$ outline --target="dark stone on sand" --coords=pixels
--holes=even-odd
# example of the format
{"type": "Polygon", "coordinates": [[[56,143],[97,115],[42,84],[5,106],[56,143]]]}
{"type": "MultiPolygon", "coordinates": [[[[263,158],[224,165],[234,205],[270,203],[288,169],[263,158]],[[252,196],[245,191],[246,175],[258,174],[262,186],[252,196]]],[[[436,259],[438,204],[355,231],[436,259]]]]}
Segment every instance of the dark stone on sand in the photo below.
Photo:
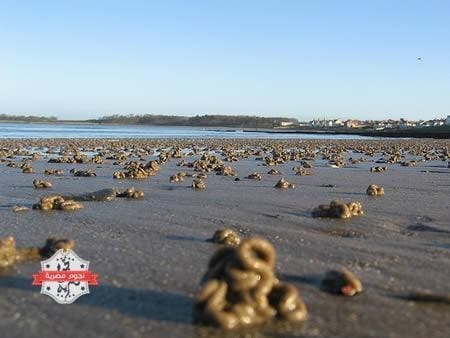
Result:
{"type": "Polygon", "coordinates": [[[117,190],[114,188],[106,188],[108,189],[104,189],[93,192],[86,193],[78,195],[64,196],[63,195],[64,199],[68,199],[76,201],[111,201],[115,199],[116,198],[117,190]]]}

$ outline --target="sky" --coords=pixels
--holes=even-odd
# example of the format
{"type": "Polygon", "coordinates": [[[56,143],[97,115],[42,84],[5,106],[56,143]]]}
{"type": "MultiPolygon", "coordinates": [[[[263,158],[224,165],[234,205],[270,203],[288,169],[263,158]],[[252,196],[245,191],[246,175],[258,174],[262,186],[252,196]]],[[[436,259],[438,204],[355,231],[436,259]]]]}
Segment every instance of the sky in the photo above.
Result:
{"type": "Polygon", "coordinates": [[[315,118],[338,118],[377,119],[393,118],[428,119],[450,115],[450,0],[374,0],[370,1],[322,0],[254,0],[117,1],[113,0],[0,1],[0,113],[55,116],[61,119],[85,119],[114,114],[149,113],[179,115],[216,114],[238,114],[268,116],[284,116],[307,120],[315,118]]]}

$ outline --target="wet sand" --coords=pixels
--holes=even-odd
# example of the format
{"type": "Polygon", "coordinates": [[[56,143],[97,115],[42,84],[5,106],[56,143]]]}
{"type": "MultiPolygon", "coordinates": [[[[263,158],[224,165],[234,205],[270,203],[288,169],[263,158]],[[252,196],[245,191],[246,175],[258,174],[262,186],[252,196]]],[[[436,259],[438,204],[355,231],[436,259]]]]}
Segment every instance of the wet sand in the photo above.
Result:
{"type": "MultiPolygon", "coordinates": [[[[106,159],[103,164],[66,164],[46,163],[54,154],[44,154],[40,160],[30,162],[35,173],[23,174],[20,169],[5,166],[8,160],[19,163],[23,157],[17,155],[0,164],[0,237],[14,235],[18,246],[42,245],[48,236],[68,237],[76,241],[75,251],[81,257],[91,262],[90,269],[99,274],[99,286],[90,287],[91,292],[70,305],[59,305],[50,298],[39,293],[41,287],[31,286],[31,275],[41,268],[39,263],[27,263],[0,274],[0,329],[4,337],[190,337],[204,336],[225,337],[249,336],[254,337],[444,337],[450,335],[450,305],[412,301],[402,298],[412,291],[428,289],[438,293],[450,294],[450,172],[445,161],[438,159],[420,162],[416,166],[404,167],[399,164],[374,164],[374,160],[384,157],[378,149],[423,147],[428,149],[450,147],[450,141],[415,141],[221,141],[167,141],[122,141],[130,150],[133,145],[155,147],[206,145],[212,149],[224,144],[235,148],[272,146],[289,147],[341,147],[349,149],[363,144],[376,149],[374,156],[346,152],[346,158],[367,157],[368,162],[353,164],[347,161],[343,168],[332,168],[317,154],[311,176],[296,176],[292,168],[299,165],[299,161],[291,161],[272,167],[264,166],[255,156],[223,164],[233,167],[241,180],[208,173],[206,190],[196,191],[190,187],[192,177],[178,184],[169,184],[169,177],[181,171],[194,172],[191,168],[175,166],[181,159],[173,159],[163,164],[157,174],[144,180],[113,179],[112,173],[123,168],[106,159]],[[261,236],[269,240],[277,251],[276,272],[280,279],[296,285],[310,313],[304,325],[269,325],[236,334],[191,325],[193,300],[210,257],[219,246],[207,241],[217,228],[229,227],[239,232],[242,237],[261,236]],[[54,193],[68,195],[115,187],[123,190],[130,186],[143,190],[146,196],[138,200],[118,199],[108,202],[82,202],[84,209],[72,212],[30,210],[21,214],[10,211],[14,205],[32,206],[43,195],[54,193]],[[344,265],[360,277],[365,291],[351,299],[328,294],[318,288],[325,271],[344,265]],[[311,217],[311,211],[320,204],[326,204],[335,199],[346,201],[358,200],[363,204],[364,216],[346,220],[311,217]],[[379,197],[366,196],[365,190],[371,183],[384,187],[386,195],[379,197]],[[54,186],[48,190],[34,190],[32,182],[36,177],[50,180],[54,186]],[[72,169],[94,169],[97,177],[75,177],[68,172],[72,169]],[[296,185],[295,189],[280,190],[273,187],[282,176],[296,185]],[[44,176],[45,168],[65,169],[65,176],[44,176]],[[255,171],[262,174],[261,182],[243,178],[255,171]],[[388,167],[385,173],[372,173],[369,169],[376,165],[388,167]],[[266,174],[273,167],[283,172],[281,176],[266,174]]],[[[23,141],[0,141],[1,148],[74,142],[78,146],[91,150],[91,145],[106,143],[101,141],[23,141]]],[[[424,158],[406,153],[403,160],[424,158]]],[[[189,163],[201,156],[185,157],[189,163]]],[[[149,155],[144,160],[158,159],[157,155],[149,155]]]]}

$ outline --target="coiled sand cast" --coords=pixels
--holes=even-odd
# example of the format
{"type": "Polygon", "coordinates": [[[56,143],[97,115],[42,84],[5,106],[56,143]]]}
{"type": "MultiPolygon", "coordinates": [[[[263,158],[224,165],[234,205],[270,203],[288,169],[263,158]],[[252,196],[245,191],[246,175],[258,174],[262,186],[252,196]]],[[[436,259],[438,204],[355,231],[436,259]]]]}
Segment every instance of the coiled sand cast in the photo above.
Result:
{"type": "Polygon", "coordinates": [[[384,195],[384,188],[382,187],[380,187],[374,184],[370,184],[366,191],[366,193],[367,195],[372,196],[379,196],[384,195]]]}
{"type": "Polygon", "coordinates": [[[297,290],[293,285],[282,283],[274,275],[275,251],[272,245],[266,240],[259,238],[250,238],[242,241],[238,247],[223,247],[214,254],[209,263],[207,272],[203,279],[204,283],[195,301],[193,312],[193,319],[195,323],[217,326],[228,330],[252,326],[265,323],[274,319],[281,319],[296,322],[303,322],[307,316],[306,307],[297,290]]]}
{"type": "Polygon", "coordinates": [[[333,200],[329,205],[320,205],[312,211],[312,217],[325,217],[346,219],[350,218],[354,216],[358,216],[363,215],[363,212],[361,203],[357,201],[349,202],[351,203],[345,203],[337,200],[333,200]]]}
{"type": "Polygon", "coordinates": [[[71,249],[75,246],[75,242],[70,239],[62,239],[48,238],[44,246],[42,247],[16,248],[16,240],[12,236],[8,236],[0,240],[0,270],[9,268],[19,263],[26,261],[34,261],[51,257],[54,253],[60,249],[65,249],[63,250],[71,249]]]}
{"type": "Polygon", "coordinates": [[[214,234],[211,240],[212,242],[225,245],[228,246],[235,246],[240,244],[241,240],[239,236],[234,230],[227,228],[223,229],[218,229],[214,234]]]}

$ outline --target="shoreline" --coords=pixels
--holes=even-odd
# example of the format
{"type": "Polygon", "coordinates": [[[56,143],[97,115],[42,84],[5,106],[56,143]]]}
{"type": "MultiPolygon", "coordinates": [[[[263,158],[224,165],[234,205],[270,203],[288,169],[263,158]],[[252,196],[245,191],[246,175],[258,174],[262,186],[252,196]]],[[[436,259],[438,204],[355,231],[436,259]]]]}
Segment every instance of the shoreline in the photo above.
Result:
{"type": "Polygon", "coordinates": [[[431,126],[432,130],[426,130],[429,128],[420,128],[415,130],[411,129],[399,130],[374,131],[370,130],[361,131],[345,130],[335,130],[325,129],[307,130],[303,129],[299,130],[295,129],[288,129],[284,130],[276,129],[271,130],[269,129],[241,129],[245,132],[257,132],[275,134],[306,134],[339,135],[354,135],[374,137],[399,138],[422,138],[445,139],[450,139],[450,126],[446,126],[448,127],[436,129],[431,126]]]}
{"type": "Polygon", "coordinates": [[[8,124],[39,125],[75,125],[122,126],[144,128],[148,127],[155,128],[185,128],[202,129],[206,131],[228,133],[238,132],[241,131],[245,133],[258,133],[288,135],[290,134],[321,135],[344,135],[349,136],[353,135],[370,137],[399,138],[421,138],[444,139],[450,139],[450,126],[415,128],[417,129],[373,130],[335,129],[293,129],[275,128],[271,129],[263,128],[254,128],[218,126],[219,127],[203,126],[173,125],[163,125],[115,123],[107,123],[88,121],[60,120],[58,121],[13,121],[9,120],[1,121],[0,119],[0,123],[8,124]]]}

